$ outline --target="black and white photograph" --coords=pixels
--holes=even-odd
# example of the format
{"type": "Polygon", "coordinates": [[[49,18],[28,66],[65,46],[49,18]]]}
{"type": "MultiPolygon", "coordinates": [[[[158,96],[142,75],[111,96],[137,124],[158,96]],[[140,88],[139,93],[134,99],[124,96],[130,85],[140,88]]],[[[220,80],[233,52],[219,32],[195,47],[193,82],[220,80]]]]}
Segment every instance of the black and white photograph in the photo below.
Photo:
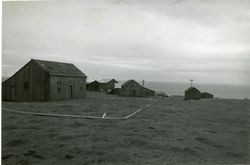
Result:
{"type": "Polygon", "coordinates": [[[26,0],[22,1],[8,0],[2,2],[2,42],[1,75],[2,79],[1,94],[1,164],[6,165],[163,165],[188,164],[207,165],[250,164],[250,0],[26,0]]]}

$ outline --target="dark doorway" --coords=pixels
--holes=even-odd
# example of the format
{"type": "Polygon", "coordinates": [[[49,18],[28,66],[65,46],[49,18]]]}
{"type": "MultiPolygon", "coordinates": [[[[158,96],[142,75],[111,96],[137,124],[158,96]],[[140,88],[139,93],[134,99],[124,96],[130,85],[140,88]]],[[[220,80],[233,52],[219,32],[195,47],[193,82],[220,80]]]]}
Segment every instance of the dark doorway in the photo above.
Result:
{"type": "Polygon", "coordinates": [[[73,86],[71,84],[69,87],[69,95],[70,99],[73,98],[73,86]]]}
{"type": "Polygon", "coordinates": [[[132,92],[132,96],[136,97],[136,91],[134,89],[132,92]]]}

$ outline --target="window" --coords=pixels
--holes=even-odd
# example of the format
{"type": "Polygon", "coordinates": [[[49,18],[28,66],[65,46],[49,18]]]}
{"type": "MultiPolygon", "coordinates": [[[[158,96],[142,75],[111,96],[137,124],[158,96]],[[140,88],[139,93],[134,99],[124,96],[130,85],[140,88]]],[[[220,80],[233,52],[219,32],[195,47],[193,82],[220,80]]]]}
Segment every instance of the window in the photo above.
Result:
{"type": "Polygon", "coordinates": [[[83,87],[81,86],[80,88],[82,92],[83,88],[83,87]]]}
{"type": "Polygon", "coordinates": [[[24,83],[24,90],[28,90],[29,88],[29,83],[30,82],[26,81],[24,83]]]}
{"type": "Polygon", "coordinates": [[[57,91],[60,92],[61,90],[61,81],[57,81],[57,91]]]}

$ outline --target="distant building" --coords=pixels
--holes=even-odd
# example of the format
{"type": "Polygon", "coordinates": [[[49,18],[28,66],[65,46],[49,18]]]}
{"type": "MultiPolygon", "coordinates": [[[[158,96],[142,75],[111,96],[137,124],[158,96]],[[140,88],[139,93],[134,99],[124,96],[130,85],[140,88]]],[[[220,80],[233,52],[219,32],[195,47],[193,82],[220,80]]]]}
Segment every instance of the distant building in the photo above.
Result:
{"type": "Polygon", "coordinates": [[[155,91],[152,90],[144,87],[142,86],[134,80],[128,80],[128,81],[123,84],[122,84],[119,94],[121,96],[138,97],[149,96],[153,96],[155,95],[155,91]]]}
{"type": "Polygon", "coordinates": [[[99,92],[100,91],[99,86],[99,82],[95,80],[95,81],[89,83],[88,82],[86,87],[88,91],[98,91],[99,92]]]}
{"type": "Polygon", "coordinates": [[[201,92],[201,98],[213,98],[213,95],[207,92],[203,92],[202,94],[201,92]]]}
{"type": "Polygon", "coordinates": [[[186,90],[185,91],[185,100],[191,100],[189,99],[197,100],[201,99],[201,92],[197,89],[195,87],[191,87],[186,90]]]}
{"type": "Polygon", "coordinates": [[[104,80],[100,80],[98,81],[96,80],[88,84],[87,85],[87,90],[90,91],[106,92],[108,92],[114,89],[115,87],[115,83],[117,83],[119,82],[114,79],[102,79],[104,80]]]}
{"type": "Polygon", "coordinates": [[[36,101],[59,100],[86,97],[86,75],[82,72],[75,66],[73,64],[67,63],[56,62],[39,60],[32,59],[11,77],[2,83],[2,100],[25,101],[36,101]]]}

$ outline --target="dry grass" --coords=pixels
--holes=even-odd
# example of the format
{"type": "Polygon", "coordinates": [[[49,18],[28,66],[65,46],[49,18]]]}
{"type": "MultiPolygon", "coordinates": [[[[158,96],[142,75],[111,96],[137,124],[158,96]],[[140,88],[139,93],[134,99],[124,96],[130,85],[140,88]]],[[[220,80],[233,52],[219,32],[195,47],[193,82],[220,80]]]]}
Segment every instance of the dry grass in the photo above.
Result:
{"type": "Polygon", "coordinates": [[[46,112],[95,115],[101,116],[105,112],[110,116],[115,117],[126,116],[144,105],[158,101],[158,103],[125,121],[119,120],[115,121],[105,120],[61,118],[23,115],[8,112],[3,110],[2,123],[2,159],[4,164],[63,164],[158,164],[178,164],[182,163],[197,164],[211,164],[220,163],[225,164],[246,163],[250,163],[249,157],[250,145],[249,146],[250,126],[250,104],[249,100],[231,100],[215,99],[195,101],[183,101],[182,98],[168,98],[160,100],[149,98],[127,98],[93,93],[89,93],[88,98],[68,101],[23,103],[13,102],[3,102],[4,107],[37,112],[46,112]]]}

